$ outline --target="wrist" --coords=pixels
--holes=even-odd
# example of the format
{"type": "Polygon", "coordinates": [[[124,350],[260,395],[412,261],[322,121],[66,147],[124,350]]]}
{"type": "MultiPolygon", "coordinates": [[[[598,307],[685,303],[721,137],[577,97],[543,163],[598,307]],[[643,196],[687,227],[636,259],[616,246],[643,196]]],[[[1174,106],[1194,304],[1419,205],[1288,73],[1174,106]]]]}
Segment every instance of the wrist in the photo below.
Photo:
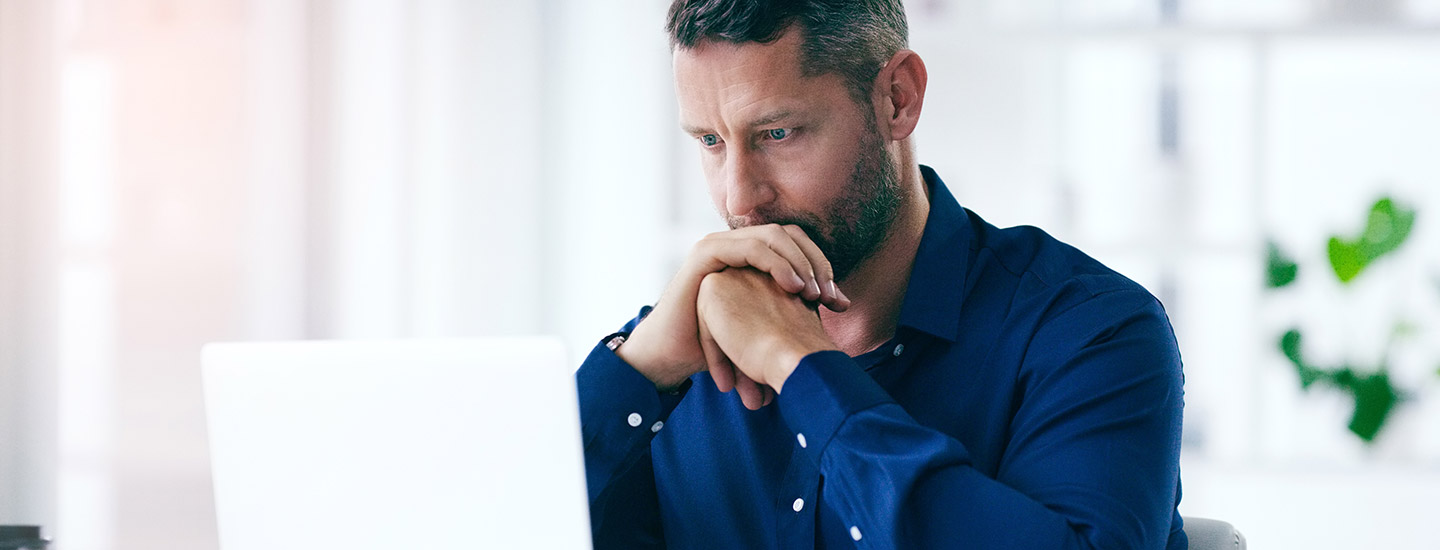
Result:
{"type": "Polygon", "coordinates": [[[606,341],[606,346],[624,362],[654,384],[659,392],[671,391],[681,386],[689,377],[689,373],[684,373],[682,368],[666,368],[663,362],[655,358],[656,354],[648,353],[649,349],[643,344],[644,339],[637,343],[632,336],[617,335],[606,341]]]}
{"type": "Polygon", "coordinates": [[[837,349],[834,345],[827,340],[814,339],[810,341],[800,340],[789,340],[781,338],[774,343],[774,352],[768,356],[775,358],[768,366],[766,374],[767,385],[771,386],[779,395],[783,390],[783,385],[805,357],[816,352],[837,349]]]}

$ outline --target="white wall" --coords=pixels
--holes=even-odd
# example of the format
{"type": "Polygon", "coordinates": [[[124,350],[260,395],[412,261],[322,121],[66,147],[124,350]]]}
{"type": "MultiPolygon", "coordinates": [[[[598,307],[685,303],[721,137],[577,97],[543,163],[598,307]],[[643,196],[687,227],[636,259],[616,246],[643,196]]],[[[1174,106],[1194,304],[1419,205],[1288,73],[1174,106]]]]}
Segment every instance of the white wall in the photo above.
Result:
{"type": "Polygon", "coordinates": [[[0,523],[36,523],[53,525],[56,514],[57,417],[56,413],[55,332],[55,234],[48,229],[55,223],[54,206],[56,117],[53,18],[53,6],[47,1],[0,0],[0,523]]]}

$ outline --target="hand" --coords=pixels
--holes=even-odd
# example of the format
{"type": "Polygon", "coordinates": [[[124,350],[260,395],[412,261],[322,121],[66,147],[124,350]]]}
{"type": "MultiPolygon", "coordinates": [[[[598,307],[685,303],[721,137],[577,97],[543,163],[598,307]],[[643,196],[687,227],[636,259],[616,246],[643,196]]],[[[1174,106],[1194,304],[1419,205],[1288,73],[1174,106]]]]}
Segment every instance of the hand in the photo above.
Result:
{"type": "MultiPolygon", "coordinates": [[[[772,286],[809,301],[816,301],[837,312],[849,308],[850,302],[834,284],[832,267],[817,247],[799,227],[770,224],[720,232],[709,235],[696,244],[652,311],[635,329],[625,343],[616,350],[619,356],[663,390],[679,386],[685,379],[709,367],[700,345],[696,303],[702,281],[706,276],[731,267],[750,267],[767,274],[774,282],[772,286]]],[[[715,377],[719,389],[725,392],[738,388],[743,399],[767,401],[764,390],[751,379],[727,371],[715,377]]]]}
{"type": "MultiPolygon", "coordinates": [[[[772,278],[754,269],[737,268],[707,275],[701,283],[697,303],[698,325],[702,349],[712,375],[720,385],[722,373],[735,372],[735,377],[746,376],[755,383],[782,393],[783,385],[803,357],[817,351],[838,349],[823,330],[815,307],[780,288],[772,278]]],[[[767,393],[758,399],[741,393],[745,407],[754,410],[768,404],[772,396],[767,393]]]]}

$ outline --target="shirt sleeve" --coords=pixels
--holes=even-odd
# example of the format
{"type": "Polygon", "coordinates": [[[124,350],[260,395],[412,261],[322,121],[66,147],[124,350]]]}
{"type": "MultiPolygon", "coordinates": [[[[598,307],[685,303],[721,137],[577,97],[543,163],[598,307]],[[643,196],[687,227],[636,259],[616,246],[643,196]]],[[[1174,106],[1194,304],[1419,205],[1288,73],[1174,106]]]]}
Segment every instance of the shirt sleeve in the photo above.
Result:
{"type": "Polygon", "coordinates": [[[620,332],[608,336],[594,347],[576,374],[593,541],[596,550],[612,548],[664,548],[658,499],[649,444],[692,384],[688,379],[677,391],[662,393],[646,378],[616,355],[606,344],[614,335],[627,335],[649,311],[648,306],[620,332]]]}
{"type": "Polygon", "coordinates": [[[1178,463],[1182,400],[1181,363],[1171,328],[1159,304],[1147,295],[1148,303],[1126,300],[1128,315],[1110,298],[1088,300],[1046,323],[1036,331],[1018,373],[1015,391],[1022,392],[1010,426],[1005,458],[993,480],[975,468],[963,443],[918,423],[850,358],[839,352],[819,352],[806,357],[789,378],[775,403],[825,480],[821,501],[836,512],[858,548],[951,548],[958,541],[981,548],[1164,548],[1169,536],[1179,476],[1178,463]]]}

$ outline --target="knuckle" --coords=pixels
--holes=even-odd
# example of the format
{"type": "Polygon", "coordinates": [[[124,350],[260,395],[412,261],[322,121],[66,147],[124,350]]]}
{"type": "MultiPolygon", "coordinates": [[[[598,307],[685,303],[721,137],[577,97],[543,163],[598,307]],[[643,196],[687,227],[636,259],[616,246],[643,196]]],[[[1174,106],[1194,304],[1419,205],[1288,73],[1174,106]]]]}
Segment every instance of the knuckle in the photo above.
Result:
{"type": "Polygon", "coordinates": [[[762,233],[760,233],[766,241],[772,243],[782,239],[789,239],[789,236],[785,232],[785,227],[781,227],[775,223],[766,223],[766,225],[760,226],[762,233]]]}
{"type": "MultiPolygon", "coordinates": [[[[712,290],[715,283],[714,283],[711,278],[715,273],[711,273],[701,278],[697,289],[698,293],[702,296],[709,294],[712,290]]],[[[706,304],[700,303],[696,307],[703,309],[706,304]]]]}
{"type": "Polygon", "coordinates": [[[768,244],[762,241],[749,240],[744,242],[743,246],[748,256],[755,257],[764,252],[771,249],[768,244]]]}
{"type": "Polygon", "coordinates": [[[719,242],[716,234],[712,233],[703,237],[692,246],[691,253],[692,256],[713,256],[719,242]]]}
{"type": "Polygon", "coordinates": [[[775,224],[769,224],[758,227],[758,239],[773,247],[779,240],[784,238],[785,232],[775,224]]]}

